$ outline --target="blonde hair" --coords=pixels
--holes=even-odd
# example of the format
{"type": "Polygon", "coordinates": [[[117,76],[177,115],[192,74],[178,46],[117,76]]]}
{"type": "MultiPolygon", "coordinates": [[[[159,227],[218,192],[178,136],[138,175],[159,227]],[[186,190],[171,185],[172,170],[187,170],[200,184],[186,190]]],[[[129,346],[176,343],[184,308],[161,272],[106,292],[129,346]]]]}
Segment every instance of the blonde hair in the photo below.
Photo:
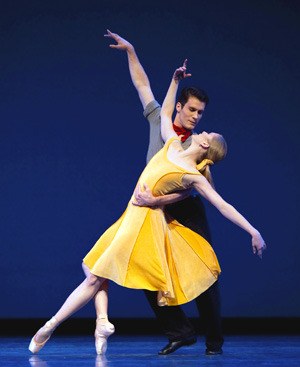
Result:
{"type": "Polygon", "coordinates": [[[212,186],[213,188],[214,186],[213,179],[211,174],[210,167],[212,165],[224,159],[227,153],[227,144],[225,140],[222,135],[218,134],[214,134],[209,143],[209,147],[206,152],[203,158],[204,158],[197,166],[197,168],[209,182],[212,186]]]}

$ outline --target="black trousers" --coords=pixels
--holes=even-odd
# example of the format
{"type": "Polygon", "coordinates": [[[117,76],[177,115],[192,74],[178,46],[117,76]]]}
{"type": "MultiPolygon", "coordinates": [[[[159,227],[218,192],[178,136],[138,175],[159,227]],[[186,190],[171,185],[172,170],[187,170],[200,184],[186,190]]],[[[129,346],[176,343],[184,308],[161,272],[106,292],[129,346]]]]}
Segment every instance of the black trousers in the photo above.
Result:
{"type": "MultiPolygon", "coordinates": [[[[218,281],[216,281],[211,287],[195,299],[200,318],[203,324],[207,348],[212,349],[219,349],[223,344],[223,340],[221,324],[221,308],[220,295],[218,281]]],[[[148,301],[157,318],[160,325],[163,331],[169,339],[169,341],[174,341],[195,336],[196,334],[195,329],[183,311],[180,306],[169,306],[161,307],[157,305],[157,296],[156,292],[144,291],[148,301]]],[[[182,224],[204,237],[207,241],[211,243],[211,237],[203,203],[199,195],[191,196],[184,200],[167,206],[166,210],[171,216],[182,224]]]]}

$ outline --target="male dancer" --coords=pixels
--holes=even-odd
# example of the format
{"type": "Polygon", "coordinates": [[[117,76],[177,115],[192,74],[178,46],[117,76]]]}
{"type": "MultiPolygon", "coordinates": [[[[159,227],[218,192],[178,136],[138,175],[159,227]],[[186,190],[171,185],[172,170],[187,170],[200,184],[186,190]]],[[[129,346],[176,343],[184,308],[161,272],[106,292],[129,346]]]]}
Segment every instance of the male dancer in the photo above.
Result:
{"type": "MultiPolygon", "coordinates": [[[[133,46],[127,41],[118,35],[108,30],[106,36],[117,42],[109,46],[127,52],[129,69],[132,81],[137,91],[144,110],[144,116],[148,119],[150,126],[150,138],[147,156],[147,162],[162,148],[163,142],[160,132],[160,113],[161,107],[154,97],[149,80],[137,56],[133,46]]],[[[166,211],[174,218],[211,242],[210,235],[203,204],[198,195],[193,195],[189,192],[181,193],[175,193],[162,197],[154,198],[146,187],[144,192],[138,190],[136,194],[136,205],[143,205],[166,205],[166,211]]],[[[183,346],[194,344],[196,340],[194,328],[182,310],[179,306],[165,307],[158,307],[157,302],[156,292],[145,291],[148,300],[158,320],[169,340],[168,344],[159,351],[159,355],[165,355],[173,352],[183,346]]],[[[203,321],[206,340],[206,355],[222,354],[223,339],[221,327],[220,304],[220,295],[217,281],[205,292],[196,298],[196,303],[200,316],[203,321]]],[[[201,118],[208,101],[208,97],[204,91],[193,88],[186,88],[182,92],[176,105],[177,113],[174,122],[174,129],[178,135],[182,136],[183,147],[187,148],[191,142],[191,134],[201,118]]]]}

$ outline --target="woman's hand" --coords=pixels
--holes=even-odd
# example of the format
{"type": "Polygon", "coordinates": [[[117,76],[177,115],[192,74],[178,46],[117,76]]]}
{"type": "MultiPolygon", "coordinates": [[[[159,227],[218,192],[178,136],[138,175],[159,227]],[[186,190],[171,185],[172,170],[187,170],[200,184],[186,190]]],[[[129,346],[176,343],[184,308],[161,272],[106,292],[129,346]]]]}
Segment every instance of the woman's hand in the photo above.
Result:
{"type": "Polygon", "coordinates": [[[183,66],[182,66],[175,70],[175,71],[173,75],[173,79],[178,83],[179,81],[188,77],[191,77],[191,75],[190,73],[186,73],[187,65],[187,59],[186,59],[183,64],[183,66]]]}
{"type": "Polygon", "coordinates": [[[252,249],[254,254],[257,254],[262,260],[262,252],[266,250],[267,247],[262,237],[258,231],[256,231],[252,236],[252,249]]]}

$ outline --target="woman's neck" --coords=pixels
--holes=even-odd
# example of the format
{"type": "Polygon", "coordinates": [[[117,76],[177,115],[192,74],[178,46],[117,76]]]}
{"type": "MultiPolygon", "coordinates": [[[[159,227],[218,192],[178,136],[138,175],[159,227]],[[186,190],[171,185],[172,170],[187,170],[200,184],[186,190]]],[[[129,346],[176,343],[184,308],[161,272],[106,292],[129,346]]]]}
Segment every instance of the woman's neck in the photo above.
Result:
{"type": "Polygon", "coordinates": [[[189,148],[181,152],[181,156],[188,164],[192,166],[196,166],[198,163],[204,159],[204,152],[199,152],[199,147],[196,148],[198,149],[193,149],[191,145],[189,148]]]}

